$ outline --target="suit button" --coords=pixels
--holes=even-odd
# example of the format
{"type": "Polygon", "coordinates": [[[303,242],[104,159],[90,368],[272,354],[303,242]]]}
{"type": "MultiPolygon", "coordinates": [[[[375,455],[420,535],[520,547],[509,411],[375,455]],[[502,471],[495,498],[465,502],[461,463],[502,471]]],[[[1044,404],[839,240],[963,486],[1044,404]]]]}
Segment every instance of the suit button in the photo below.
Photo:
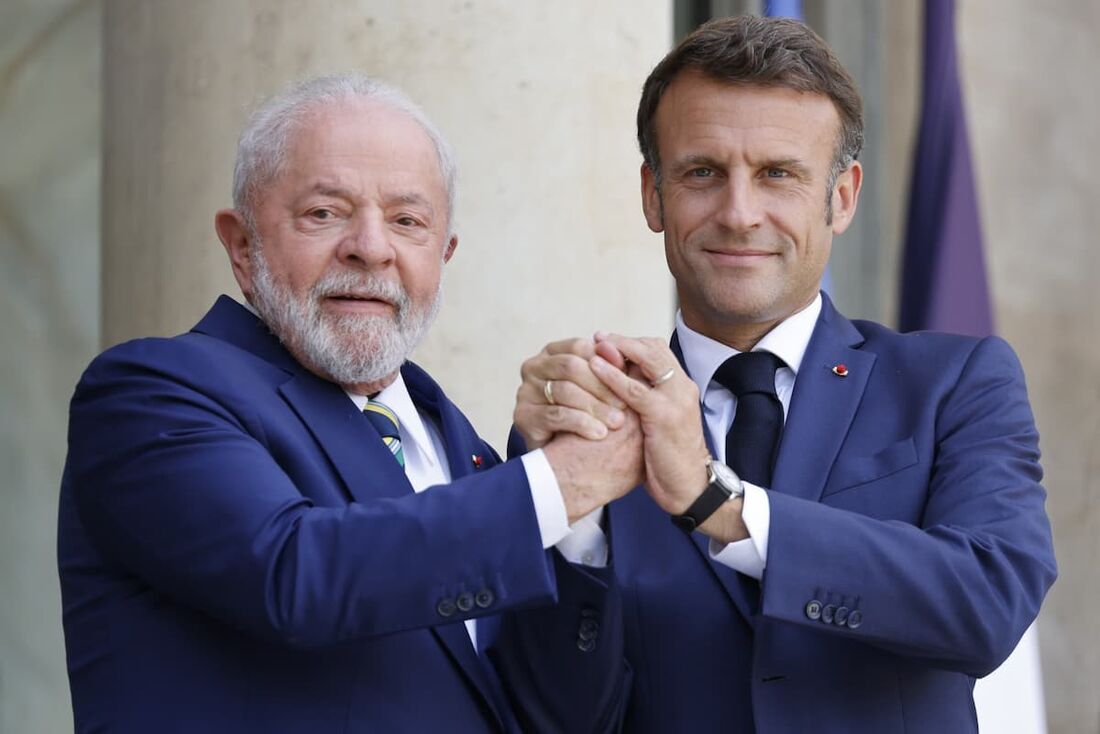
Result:
{"type": "Polygon", "coordinates": [[[587,653],[592,651],[595,647],[595,640],[591,639],[586,640],[578,638],[577,642],[577,646],[580,651],[587,653]]]}
{"type": "Polygon", "coordinates": [[[449,598],[442,598],[437,604],[436,610],[439,615],[446,618],[452,616],[456,610],[455,602],[449,598]]]}
{"type": "Polygon", "coordinates": [[[487,588],[482,588],[474,597],[475,602],[478,607],[484,609],[492,605],[495,600],[495,596],[491,590],[487,588]]]}
{"type": "Polygon", "coordinates": [[[821,619],[822,609],[821,601],[815,600],[810,600],[805,607],[805,613],[808,618],[815,621],[821,619]]]}
{"type": "Polygon", "coordinates": [[[853,610],[848,614],[847,625],[850,629],[857,629],[862,623],[862,613],[858,610],[853,610]]]}
{"type": "Polygon", "coordinates": [[[474,595],[468,592],[464,592],[457,597],[456,602],[457,608],[464,613],[472,610],[474,606],[474,595]]]}
{"type": "Polygon", "coordinates": [[[850,610],[845,606],[841,606],[836,609],[834,616],[834,623],[838,626],[845,626],[850,610]]]}
{"type": "Polygon", "coordinates": [[[596,620],[590,618],[582,619],[578,633],[579,640],[593,640],[598,636],[599,624],[596,620]]]}
{"type": "Polygon", "coordinates": [[[831,624],[833,623],[836,610],[836,605],[828,604],[821,609],[821,621],[827,624],[831,624]]]}

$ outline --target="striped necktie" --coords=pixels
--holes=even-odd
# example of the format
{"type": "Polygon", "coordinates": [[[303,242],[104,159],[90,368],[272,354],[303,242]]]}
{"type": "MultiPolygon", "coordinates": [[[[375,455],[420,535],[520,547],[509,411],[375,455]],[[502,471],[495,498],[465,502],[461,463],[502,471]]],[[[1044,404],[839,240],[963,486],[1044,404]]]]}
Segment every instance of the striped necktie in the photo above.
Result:
{"type": "Polygon", "coordinates": [[[401,467],[406,466],[399,432],[399,423],[396,415],[391,409],[381,402],[369,398],[367,403],[364,407],[363,412],[373,427],[377,430],[385,444],[401,467]]]}

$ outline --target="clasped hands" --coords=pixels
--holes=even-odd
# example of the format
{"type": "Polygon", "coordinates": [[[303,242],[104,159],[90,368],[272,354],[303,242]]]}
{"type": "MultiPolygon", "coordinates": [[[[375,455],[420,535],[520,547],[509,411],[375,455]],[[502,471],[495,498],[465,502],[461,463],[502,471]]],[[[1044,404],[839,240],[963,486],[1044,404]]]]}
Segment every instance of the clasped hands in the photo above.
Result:
{"type": "MultiPolygon", "coordinates": [[[[623,495],[641,483],[660,508],[672,515],[683,513],[707,486],[706,460],[710,457],[702,431],[699,391],[666,344],[655,338],[631,338],[600,332],[592,339],[571,339],[552,343],[523,364],[513,420],[529,449],[543,448],[557,477],[570,522],[623,495]]],[[[741,497],[730,501],[698,528],[701,532],[724,544],[749,537],[741,518],[741,497]]]]}

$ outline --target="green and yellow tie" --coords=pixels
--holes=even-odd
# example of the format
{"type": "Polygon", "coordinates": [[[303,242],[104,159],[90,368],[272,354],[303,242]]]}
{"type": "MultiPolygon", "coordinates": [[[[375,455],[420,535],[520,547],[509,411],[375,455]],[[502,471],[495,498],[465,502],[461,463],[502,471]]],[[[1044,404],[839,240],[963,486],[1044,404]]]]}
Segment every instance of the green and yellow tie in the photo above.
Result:
{"type": "Polygon", "coordinates": [[[363,410],[364,414],[380,435],[384,443],[390,451],[400,466],[404,467],[405,463],[399,431],[399,423],[397,417],[393,411],[383,403],[369,398],[363,410]]]}

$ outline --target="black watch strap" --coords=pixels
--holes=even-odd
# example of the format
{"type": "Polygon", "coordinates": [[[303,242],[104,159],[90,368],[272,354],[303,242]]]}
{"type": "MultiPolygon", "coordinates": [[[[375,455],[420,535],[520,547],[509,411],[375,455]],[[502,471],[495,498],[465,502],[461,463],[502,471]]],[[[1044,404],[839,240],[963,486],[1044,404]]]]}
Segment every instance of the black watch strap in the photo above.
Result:
{"type": "Polygon", "coordinates": [[[732,494],[731,490],[718,481],[711,481],[699,497],[683,514],[671,516],[672,523],[687,533],[691,533],[704,522],[728,500],[732,494]]]}

